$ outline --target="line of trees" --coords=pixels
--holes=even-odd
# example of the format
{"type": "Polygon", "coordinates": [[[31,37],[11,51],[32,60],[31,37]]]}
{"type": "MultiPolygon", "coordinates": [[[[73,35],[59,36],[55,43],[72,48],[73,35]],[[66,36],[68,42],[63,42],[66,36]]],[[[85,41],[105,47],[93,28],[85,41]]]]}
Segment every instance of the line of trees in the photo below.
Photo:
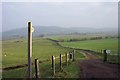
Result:
{"type": "Polygon", "coordinates": [[[105,39],[112,38],[119,38],[117,37],[110,37],[108,36],[104,37],[98,36],[100,37],[96,37],[86,38],[73,38],[66,40],[61,38],[57,40],[60,42],[71,42],[80,41],[93,40],[105,39]]]}

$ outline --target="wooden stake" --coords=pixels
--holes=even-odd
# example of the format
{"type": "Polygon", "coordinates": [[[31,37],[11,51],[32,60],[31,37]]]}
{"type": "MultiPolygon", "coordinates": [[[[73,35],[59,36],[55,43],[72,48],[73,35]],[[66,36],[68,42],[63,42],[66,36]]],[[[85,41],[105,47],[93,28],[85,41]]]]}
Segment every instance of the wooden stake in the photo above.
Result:
{"type": "Polygon", "coordinates": [[[55,58],[56,57],[52,56],[52,65],[53,77],[55,74],[55,58]]]}
{"type": "Polygon", "coordinates": [[[37,59],[35,59],[35,74],[37,79],[40,78],[39,65],[39,60],[37,59]]]}
{"type": "Polygon", "coordinates": [[[62,55],[60,53],[60,68],[62,71],[62,55]]]}
{"type": "Polygon", "coordinates": [[[32,22],[28,22],[28,78],[32,78],[32,22]]]}

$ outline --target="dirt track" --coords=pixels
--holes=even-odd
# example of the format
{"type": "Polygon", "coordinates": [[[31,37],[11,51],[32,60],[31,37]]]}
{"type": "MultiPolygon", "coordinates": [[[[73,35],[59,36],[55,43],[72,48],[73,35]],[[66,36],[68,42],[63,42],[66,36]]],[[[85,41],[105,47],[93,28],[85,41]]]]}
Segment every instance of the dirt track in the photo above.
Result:
{"type": "MultiPolygon", "coordinates": [[[[105,63],[101,60],[97,59],[96,56],[95,56],[89,52],[86,52],[85,50],[84,55],[86,56],[86,60],[85,60],[78,62],[78,66],[80,69],[80,75],[79,73],[80,78],[104,78],[104,79],[105,80],[105,78],[111,78],[112,79],[117,80],[118,76],[119,75],[120,75],[119,71],[120,65],[112,64],[105,63]]],[[[120,78],[118,79],[120,80],[120,78]]]]}

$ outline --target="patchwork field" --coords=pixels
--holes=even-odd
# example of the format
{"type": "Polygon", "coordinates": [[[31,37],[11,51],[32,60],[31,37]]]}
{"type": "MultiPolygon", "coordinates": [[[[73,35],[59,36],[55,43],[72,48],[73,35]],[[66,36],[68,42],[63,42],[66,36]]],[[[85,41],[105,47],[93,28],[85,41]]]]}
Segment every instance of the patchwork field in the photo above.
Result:
{"type": "MultiPolygon", "coordinates": [[[[16,39],[12,40],[4,40],[2,44],[2,68],[10,67],[11,66],[15,66],[23,64],[27,64],[27,39],[16,39]]],[[[33,61],[37,58],[41,61],[47,60],[52,58],[51,57],[52,55],[57,56],[59,56],[60,52],[62,54],[68,53],[66,52],[72,51],[72,49],[61,47],[61,46],[57,44],[57,42],[44,38],[34,38],[33,41],[33,58],[32,56],[33,61]]],[[[89,50],[98,51],[105,49],[110,49],[112,53],[116,54],[118,51],[118,39],[114,38],[110,38],[108,39],[90,40],[81,41],[63,42],[58,42],[63,46],[75,48],[85,49],[89,50]]],[[[74,65],[76,65],[78,60],[82,60],[86,58],[82,55],[84,54],[77,53],[76,56],[77,61],[75,62],[70,63],[68,67],[64,67],[63,72],[59,71],[59,67],[57,66],[56,68],[58,71],[54,77],[72,77],[71,78],[75,77],[79,77],[76,75],[79,73],[77,67],[74,65]]],[[[23,67],[25,68],[22,68],[6,71],[3,72],[3,78],[20,78],[27,77],[27,67],[23,67]]],[[[51,67],[51,61],[47,61],[49,62],[41,63],[40,62],[40,67],[41,77],[53,77],[53,76],[50,75],[52,74],[51,67]]],[[[117,56],[109,56],[111,61],[116,63],[116,60],[117,56]]],[[[33,74],[34,76],[35,69],[33,65],[33,74]]],[[[59,58],[56,64],[59,65],[59,58]]],[[[68,39],[67,36],[66,38],[62,38],[64,39],[68,39]]],[[[57,38],[52,39],[55,40],[59,38],[57,38]]],[[[72,36],[71,38],[73,38],[72,36]]],[[[69,37],[70,39],[70,36],[69,37]]],[[[85,36],[84,37],[85,39],[85,36]]]]}

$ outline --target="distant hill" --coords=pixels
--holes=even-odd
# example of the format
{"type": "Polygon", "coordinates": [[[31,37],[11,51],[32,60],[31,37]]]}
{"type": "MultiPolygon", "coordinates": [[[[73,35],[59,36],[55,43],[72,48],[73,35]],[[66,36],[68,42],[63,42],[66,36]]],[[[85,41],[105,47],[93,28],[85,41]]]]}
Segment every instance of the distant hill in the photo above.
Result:
{"type": "MultiPolygon", "coordinates": [[[[62,34],[77,33],[90,33],[95,32],[93,33],[98,32],[102,32],[100,33],[104,32],[113,33],[114,32],[118,32],[117,29],[111,28],[103,28],[105,29],[101,28],[77,28],[79,27],[73,28],[65,28],[54,26],[35,26],[34,28],[35,30],[33,34],[33,36],[38,36],[44,34],[44,35],[51,34],[62,34]]],[[[27,36],[27,28],[19,28],[21,29],[16,29],[3,32],[2,33],[2,38],[5,39],[17,37],[27,36]]]]}

